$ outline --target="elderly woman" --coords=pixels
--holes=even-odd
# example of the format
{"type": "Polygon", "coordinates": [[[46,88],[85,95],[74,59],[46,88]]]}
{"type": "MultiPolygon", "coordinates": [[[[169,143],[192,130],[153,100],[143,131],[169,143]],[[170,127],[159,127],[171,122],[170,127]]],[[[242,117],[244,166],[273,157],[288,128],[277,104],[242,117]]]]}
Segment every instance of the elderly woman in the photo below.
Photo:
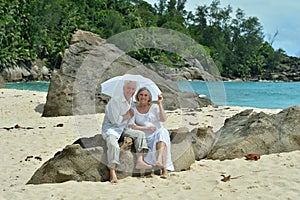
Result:
{"type": "Polygon", "coordinates": [[[161,169],[161,178],[167,178],[168,174],[168,170],[173,171],[174,167],[171,158],[170,140],[170,136],[168,130],[164,128],[162,122],[166,121],[166,115],[162,104],[163,98],[162,94],[158,96],[158,104],[152,104],[152,97],[150,92],[146,87],[139,89],[136,95],[136,99],[139,104],[133,108],[134,112],[134,115],[129,122],[129,127],[136,130],[140,130],[145,133],[148,147],[148,154],[144,157],[144,161],[149,164],[153,166],[159,166],[161,169]]]}

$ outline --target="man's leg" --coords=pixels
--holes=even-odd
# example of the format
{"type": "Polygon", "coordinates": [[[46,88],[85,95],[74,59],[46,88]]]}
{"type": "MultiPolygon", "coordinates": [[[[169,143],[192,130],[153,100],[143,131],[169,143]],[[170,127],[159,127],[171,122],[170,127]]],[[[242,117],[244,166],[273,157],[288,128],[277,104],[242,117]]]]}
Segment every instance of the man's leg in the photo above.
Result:
{"type": "Polygon", "coordinates": [[[143,157],[144,153],[147,153],[144,151],[148,151],[148,149],[145,134],[143,131],[129,129],[124,131],[124,136],[130,137],[133,139],[135,147],[137,154],[136,169],[152,169],[152,166],[144,162],[143,157]]]}
{"type": "Polygon", "coordinates": [[[110,174],[110,182],[113,183],[118,183],[118,181],[115,169],[116,168],[116,164],[112,164],[109,168],[110,174]]]}
{"type": "Polygon", "coordinates": [[[110,170],[110,181],[113,183],[117,183],[118,181],[117,176],[115,170],[118,163],[119,165],[119,158],[120,150],[118,142],[118,138],[117,137],[113,135],[108,135],[106,139],[107,149],[107,154],[108,166],[110,170]]]}

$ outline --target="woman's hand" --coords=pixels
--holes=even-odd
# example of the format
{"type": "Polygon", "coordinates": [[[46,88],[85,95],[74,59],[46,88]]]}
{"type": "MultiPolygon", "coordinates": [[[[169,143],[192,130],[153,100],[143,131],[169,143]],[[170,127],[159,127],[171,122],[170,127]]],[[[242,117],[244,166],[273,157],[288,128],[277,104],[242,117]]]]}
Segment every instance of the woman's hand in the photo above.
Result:
{"type": "Polygon", "coordinates": [[[163,96],[162,95],[158,95],[158,103],[161,104],[163,100],[163,96]]]}
{"type": "Polygon", "coordinates": [[[156,131],[157,128],[154,126],[148,126],[148,130],[152,131],[152,132],[156,131]]]}
{"type": "Polygon", "coordinates": [[[163,96],[162,95],[158,95],[158,104],[160,112],[160,120],[161,122],[165,122],[167,118],[166,114],[163,108],[162,102],[163,100],[163,96]]]}

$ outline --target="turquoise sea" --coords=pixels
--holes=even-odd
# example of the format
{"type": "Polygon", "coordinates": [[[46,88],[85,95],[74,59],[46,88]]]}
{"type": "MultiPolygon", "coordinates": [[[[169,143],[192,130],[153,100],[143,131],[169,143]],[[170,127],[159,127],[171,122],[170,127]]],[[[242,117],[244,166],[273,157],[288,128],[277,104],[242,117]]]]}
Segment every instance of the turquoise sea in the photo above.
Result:
{"type": "Polygon", "coordinates": [[[48,90],[50,82],[46,81],[35,81],[33,82],[10,82],[5,84],[5,88],[14,89],[28,90],[37,91],[48,92],[48,90]]]}
{"type": "Polygon", "coordinates": [[[300,105],[300,82],[200,82],[184,81],[182,82],[178,82],[179,89],[186,91],[195,91],[200,94],[204,94],[205,96],[209,98],[215,103],[220,105],[237,106],[247,106],[261,108],[278,108],[283,109],[292,106],[296,105],[300,105]]]}
{"type": "MultiPolygon", "coordinates": [[[[300,82],[211,82],[189,81],[179,81],[181,82],[176,82],[180,90],[185,91],[194,91],[211,99],[215,103],[220,105],[235,106],[245,106],[263,108],[281,108],[281,109],[296,105],[300,105],[300,82]]],[[[49,82],[45,81],[38,81],[36,82],[26,82],[6,83],[6,88],[10,88],[28,90],[48,92],[49,82]]]]}

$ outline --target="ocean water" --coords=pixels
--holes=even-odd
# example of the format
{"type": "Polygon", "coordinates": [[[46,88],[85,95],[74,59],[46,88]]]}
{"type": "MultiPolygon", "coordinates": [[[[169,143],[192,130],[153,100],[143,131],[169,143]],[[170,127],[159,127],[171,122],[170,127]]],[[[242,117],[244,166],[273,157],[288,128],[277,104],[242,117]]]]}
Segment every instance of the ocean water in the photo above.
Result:
{"type": "Polygon", "coordinates": [[[13,89],[28,90],[37,91],[48,92],[48,90],[50,82],[48,81],[34,81],[32,82],[9,82],[5,84],[5,88],[13,89]]]}
{"type": "MultiPolygon", "coordinates": [[[[199,94],[211,99],[214,103],[219,105],[236,106],[245,106],[261,108],[278,108],[283,109],[292,106],[296,105],[300,105],[300,82],[212,82],[190,81],[181,81],[176,83],[181,91],[193,91],[199,94]]],[[[49,82],[45,81],[38,81],[36,82],[26,82],[6,83],[5,87],[8,88],[38,91],[48,92],[49,82]]]]}
{"type": "Polygon", "coordinates": [[[296,105],[300,105],[300,82],[212,82],[186,81],[177,82],[179,89],[183,91],[194,91],[200,94],[204,95],[209,98],[215,103],[219,105],[238,106],[249,106],[249,107],[282,109],[296,105]]]}

